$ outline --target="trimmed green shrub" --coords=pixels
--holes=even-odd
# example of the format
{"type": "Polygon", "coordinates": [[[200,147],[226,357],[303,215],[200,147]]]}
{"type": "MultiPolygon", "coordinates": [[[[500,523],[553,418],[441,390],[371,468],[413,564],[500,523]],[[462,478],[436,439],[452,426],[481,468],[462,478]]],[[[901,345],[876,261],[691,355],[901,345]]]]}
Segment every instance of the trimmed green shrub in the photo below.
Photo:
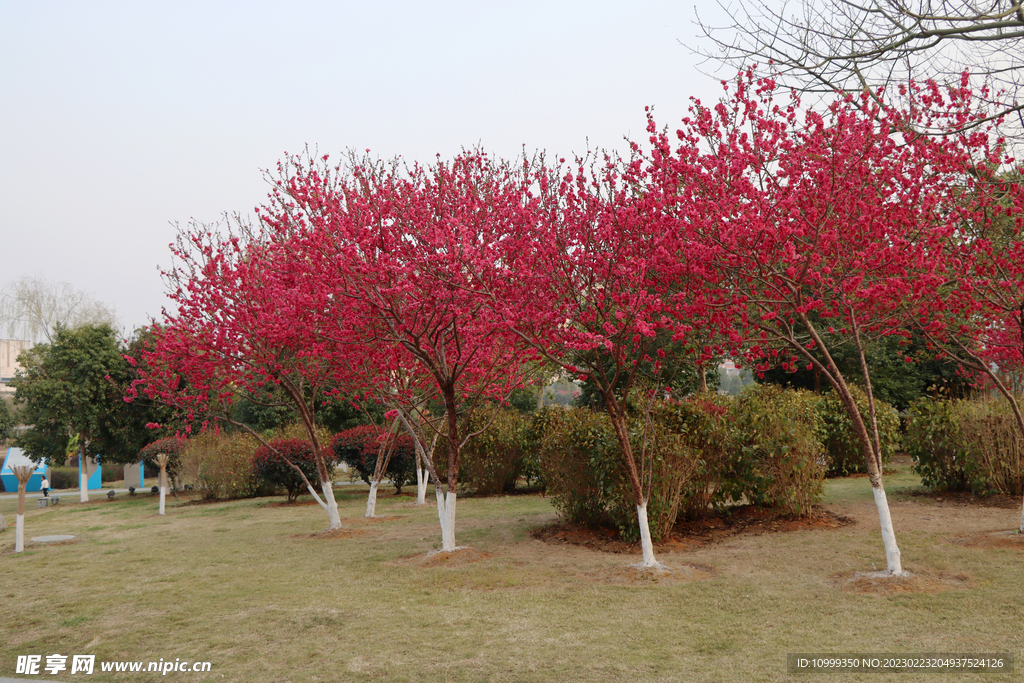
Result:
{"type": "MultiPolygon", "coordinates": [[[[252,474],[255,479],[269,488],[284,488],[287,493],[287,501],[292,504],[302,492],[307,490],[306,483],[289,463],[293,463],[299,467],[309,482],[315,486],[320,480],[317,464],[311,444],[307,441],[296,439],[275,439],[269,442],[270,447],[263,445],[257,448],[252,458],[252,474]]],[[[333,470],[333,461],[327,467],[333,470]]]]}
{"type": "Polygon", "coordinates": [[[756,385],[745,390],[734,403],[732,412],[735,426],[735,447],[722,480],[722,493],[727,499],[778,508],[794,514],[805,514],[821,499],[825,471],[820,438],[821,426],[816,409],[817,397],[809,391],[789,390],[773,385],[756,385]]]}
{"type": "Polygon", "coordinates": [[[1024,443],[1011,408],[1003,398],[984,398],[972,400],[921,399],[912,404],[908,412],[906,449],[916,460],[915,471],[921,475],[923,484],[931,489],[943,491],[969,490],[976,495],[1006,494],[1019,496],[1024,492],[1024,443]]]}
{"type": "Polygon", "coordinates": [[[191,483],[202,496],[209,500],[220,500],[252,497],[264,494],[264,490],[252,475],[251,461],[253,453],[260,443],[246,432],[226,433],[205,432],[187,440],[181,453],[178,475],[182,483],[191,483]]]}
{"type": "MultiPolygon", "coordinates": [[[[818,411],[823,430],[822,437],[827,465],[827,476],[832,477],[868,471],[860,440],[855,433],[848,411],[837,392],[831,391],[819,400],[818,411]]],[[[883,464],[888,463],[901,445],[899,413],[893,406],[875,397],[875,406],[883,464]]],[[[866,392],[855,385],[851,385],[850,390],[870,435],[870,416],[866,392]]]]}
{"type": "MultiPolygon", "coordinates": [[[[491,495],[512,491],[526,468],[527,432],[527,421],[519,411],[502,408],[495,415],[489,411],[476,411],[471,419],[471,431],[484,430],[469,439],[460,452],[459,484],[462,489],[477,495],[491,495]]],[[[441,447],[447,446],[440,438],[441,447]]]]}
{"type": "MultiPolygon", "coordinates": [[[[554,408],[538,411],[530,431],[540,435],[537,441],[543,477],[554,506],[566,520],[586,526],[615,526],[623,538],[636,541],[639,537],[635,498],[614,429],[607,414],[583,408],[567,410],[554,408]]],[[[725,433],[724,409],[713,398],[679,403],[658,403],[653,407],[646,447],[651,455],[649,462],[653,472],[647,510],[652,540],[657,541],[668,535],[682,510],[693,512],[706,503],[716,489],[723,444],[713,439],[725,433]]],[[[631,446],[638,461],[645,446],[643,417],[629,422],[631,446]]]]}
{"type": "Polygon", "coordinates": [[[569,522],[583,526],[606,526],[612,523],[602,496],[602,489],[597,480],[594,461],[606,461],[608,456],[617,457],[619,448],[611,423],[606,414],[584,409],[543,408],[535,413],[532,430],[537,436],[537,453],[547,492],[551,496],[553,507],[569,522]]]}
{"type": "Polygon", "coordinates": [[[956,401],[924,397],[910,404],[907,415],[907,426],[904,442],[905,451],[917,462],[912,469],[921,476],[923,485],[933,490],[950,491],[963,491],[968,489],[968,478],[966,470],[967,455],[960,427],[956,401]]]}
{"type": "MultiPolygon", "coordinates": [[[[355,470],[361,479],[369,485],[372,481],[381,442],[387,435],[386,431],[375,425],[361,425],[336,434],[330,441],[329,448],[338,462],[344,463],[355,470]]],[[[394,440],[394,447],[389,463],[383,474],[396,486],[396,493],[400,495],[402,487],[415,482],[415,446],[411,437],[403,430],[392,436],[394,440]]]]}
{"type": "Polygon", "coordinates": [[[960,428],[964,446],[968,454],[966,471],[971,491],[978,495],[991,495],[998,494],[1018,496],[1024,494],[1024,436],[1020,431],[1010,405],[1001,396],[977,400],[959,402],[960,428]]]}
{"type": "Polygon", "coordinates": [[[679,402],[663,404],[656,410],[655,415],[668,431],[679,436],[682,446],[688,450],[692,457],[693,467],[682,490],[678,516],[689,520],[703,518],[713,506],[719,506],[723,502],[722,476],[735,448],[731,410],[733,401],[728,397],[710,394],[690,398],[679,402]]]}
{"type": "Polygon", "coordinates": [[[123,479],[123,465],[119,464],[103,464],[101,468],[101,483],[107,483],[123,479]]]}
{"type": "Polygon", "coordinates": [[[48,478],[52,489],[77,489],[79,485],[79,473],[77,467],[63,467],[61,468],[53,467],[48,468],[48,478]]]}

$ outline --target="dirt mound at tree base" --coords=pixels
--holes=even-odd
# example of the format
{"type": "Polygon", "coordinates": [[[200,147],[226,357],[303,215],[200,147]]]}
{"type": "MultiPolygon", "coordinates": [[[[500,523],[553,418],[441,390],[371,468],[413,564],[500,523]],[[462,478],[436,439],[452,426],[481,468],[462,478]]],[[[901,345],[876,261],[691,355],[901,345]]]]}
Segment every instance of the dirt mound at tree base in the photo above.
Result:
{"type": "Polygon", "coordinates": [[[911,593],[921,593],[930,594],[954,590],[965,590],[971,587],[970,577],[965,574],[954,574],[946,572],[925,571],[919,572],[909,571],[903,576],[893,576],[878,572],[861,572],[853,571],[832,575],[829,580],[832,585],[847,592],[886,596],[911,593]]]}
{"type": "Polygon", "coordinates": [[[1024,535],[1015,530],[1010,531],[980,532],[967,535],[961,535],[951,540],[955,544],[970,548],[1010,548],[1024,551],[1024,535]]]}
{"type": "MultiPolygon", "coordinates": [[[[668,538],[655,545],[655,552],[687,551],[694,550],[718,542],[738,534],[756,535],[808,529],[836,529],[855,523],[854,519],[820,508],[815,508],[809,515],[801,516],[786,514],[776,510],[754,506],[739,506],[723,511],[713,513],[702,519],[678,523],[668,538]]],[[[531,530],[532,538],[553,544],[568,544],[592,548],[603,552],[639,554],[639,543],[632,543],[622,540],[615,530],[603,528],[593,529],[578,527],[564,522],[531,530]]]]}

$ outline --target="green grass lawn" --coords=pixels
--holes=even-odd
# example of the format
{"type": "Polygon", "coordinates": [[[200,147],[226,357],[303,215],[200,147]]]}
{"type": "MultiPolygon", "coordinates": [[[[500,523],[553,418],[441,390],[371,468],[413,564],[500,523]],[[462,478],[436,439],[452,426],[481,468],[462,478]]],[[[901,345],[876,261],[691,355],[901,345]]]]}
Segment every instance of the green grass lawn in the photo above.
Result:
{"type": "Polygon", "coordinates": [[[957,533],[1015,528],[1020,511],[948,505],[900,495],[917,485],[909,473],[887,478],[905,569],[925,575],[955,577],[948,591],[883,594],[852,592],[832,577],[885,564],[867,479],[847,479],[826,483],[826,506],[858,522],[839,529],[736,536],[692,552],[663,552],[658,558],[670,566],[700,565],[711,575],[704,580],[612,581],[640,558],[533,540],[529,529],[557,520],[548,500],[538,495],[458,500],[457,541],[487,555],[478,562],[428,567],[419,558],[441,542],[435,507],[415,507],[413,497],[380,496],[377,520],[363,520],[366,487],[339,487],[338,502],[349,538],[312,538],[327,525],[318,505],[275,506],[283,497],[189,506],[169,498],[167,516],[157,516],[157,498],[148,494],[77,504],[77,496],[65,495],[59,506],[39,510],[29,501],[25,537],[73,533],[78,541],[13,552],[15,500],[0,500],[9,528],[0,535],[0,676],[14,676],[17,655],[95,654],[99,661],[210,661],[210,673],[114,673],[40,675],[37,679],[114,681],[179,680],[277,681],[748,681],[865,680],[865,675],[786,674],[786,653],[1012,653],[1017,659],[1017,674],[870,674],[869,681],[1023,680],[1024,553],[1011,548],[974,549],[950,542],[957,533]]]}

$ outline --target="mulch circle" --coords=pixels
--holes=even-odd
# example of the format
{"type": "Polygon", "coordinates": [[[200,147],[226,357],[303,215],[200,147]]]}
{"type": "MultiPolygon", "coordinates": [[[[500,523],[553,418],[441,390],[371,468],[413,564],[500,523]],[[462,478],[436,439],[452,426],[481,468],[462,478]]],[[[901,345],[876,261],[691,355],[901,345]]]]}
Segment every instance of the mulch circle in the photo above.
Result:
{"type": "MultiPolygon", "coordinates": [[[[807,516],[790,515],[775,510],[753,506],[737,506],[726,511],[715,512],[703,519],[677,523],[669,537],[654,546],[657,552],[694,550],[721,541],[738,534],[756,535],[808,529],[836,529],[856,523],[854,519],[817,507],[807,516]]],[[[637,554],[640,544],[623,541],[615,530],[603,528],[593,529],[580,527],[566,523],[557,523],[552,525],[538,528],[531,531],[532,538],[555,545],[566,544],[591,548],[604,552],[623,554],[637,554]]]]}
{"type": "Polygon", "coordinates": [[[904,576],[896,576],[886,575],[882,572],[861,572],[853,571],[836,574],[830,577],[829,583],[841,590],[853,593],[886,596],[913,593],[931,594],[953,590],[965,590],[971,587],[971,581],[969,575],[930,571],[916,572],[909,572],[904,576]]]}

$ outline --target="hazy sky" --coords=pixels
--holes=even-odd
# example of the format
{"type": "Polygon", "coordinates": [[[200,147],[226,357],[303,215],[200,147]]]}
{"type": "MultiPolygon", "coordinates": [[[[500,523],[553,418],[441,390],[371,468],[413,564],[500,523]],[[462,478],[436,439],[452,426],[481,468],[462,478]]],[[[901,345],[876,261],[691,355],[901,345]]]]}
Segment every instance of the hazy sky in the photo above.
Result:
{"type": "Polygon", "coordinates": [[[224,212],[249,214],[268,192],[260,170],[273,167],[285,152],[299,152],[307,145],[335,155],[349,148],[425,161],[480,143],[492,154],[512,157],[524,146],[566,156],[591,148],[622,147],[623,136],[644,138],[644,105],[655,105],[659,121],[672,124],[684,115],[690,95],[713,101],[721,91],[717,80],[700,74],[698,60],[679,41],[695,44],[694,4],[650,0],[567,2],[287,2],[71,2],[0,0],[0,286],[25,275],[67,281],[116,309],[126,333],[159,314],[166,299],[158,267],[169,265],[174,222],[214,221],[224,212]]]}

